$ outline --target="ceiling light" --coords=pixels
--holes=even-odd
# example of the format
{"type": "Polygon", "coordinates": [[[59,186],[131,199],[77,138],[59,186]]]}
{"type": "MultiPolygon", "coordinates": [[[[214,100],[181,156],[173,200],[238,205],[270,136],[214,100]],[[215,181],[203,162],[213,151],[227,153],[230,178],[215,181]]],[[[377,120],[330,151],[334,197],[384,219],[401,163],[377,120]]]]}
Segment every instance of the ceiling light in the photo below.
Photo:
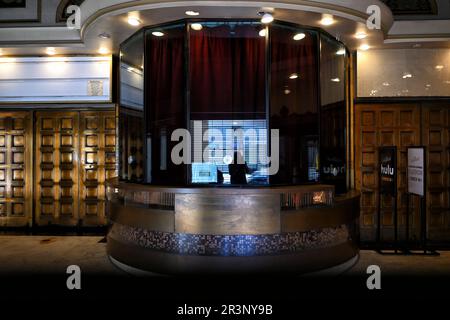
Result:
{"type": "Polygon", "coordinates": [[[191,28],[196,31],[199,31],[203,29],[203,28],[202,24],[198,23],[193,23],[192,25],[191,23],[191,28]]]}
{"type": "Polygon", "coordinates": [[[363,44],[358,48],[363,51],[366,51],[371,47],[367,44],[363,44]]]}
{"type": "Polygon", "coordinates": [[[299,78],[299,75],[296,73],[294,73],[290,75],[289,78],[289,79],[293,80],[299,78]]]}
{"type": "Polygon", "coordinates": [[[430,84],[426,84],[426,87],[429,88],[433,85],[430,84]]]}
{"type": "Polygon", "coordinates": [[[109,49],[105,47],[101,47],[98,51],[98,53],[101,53],[99,54],[105,55],[109,53],[109,49]]]}
{"type": "Polygon", "coordinates": [[[386,87],[390,86],[390,83],[386,82],[383,82],[382,85],[386,87]]]}
{"type": "Polygon", "coordinates": [[[404,73],[402,77],[403,79],[412,78],[413,77],[411,73],[404,73]]]}
{"type": "Polygon", "coordinates": [[[436,65],[435,68],[436,70],[440,71],[445,67],[442,65],[436,65]]]}
{"type": "Polygon", "coordinates": [[[161,37],[164,36],[164,33],[159,31],[156,31],[152,32],[152,35],[157,37],[161,37]]]}
{"type": "Polygon", "coordinates": [[[292,38],[296,41],[298,41],[304,39],[306,35],[303,33],[299,33],[297,34],[292,38]]]}
{"type": "Polygon", "coordinates": [[[288,95],[292,92],[288,89],[285,89],[284,92],[285,95],[288,95]]]}
{"type": "Polygon", "coordinates": [[[322,21],[321,19],[320,24],[323,24],[321,25],[327,26],[332,25],[335,21],[332,15],[328,14],[323,14],[322,17],[322,21]]]}
{"type": "Polygon", "coordinates": [[[345,55],[346,54],[346,50],[343,48],[341,49],[340,49],[335,53],[338,55],[345,55]]]}
{"type": "Polygon", "coordinates": [[[56,49],[53,47],[49,47],[46,49],[46,53],[49,55],[55,55],[56,53],[56,49]]]}
{"type": "Polygon", "coordinates": [[[362,31],[361,32],[357,32],[355,35],[355,38],[358,39],[365,39],[367,37],[367,33],[366,33],[362,31]]]}
{"type": "Polygon", "coordinates": [[[99,38],[106,39],[110,39],[111,37],[111,35],[107,33],[102,33],[98,35],[99,38]]]}
{"type": "Polygon", "coordinates": [[[274,21],[274,18],[272,14],[268,13],[264,13],[262,16],[261,21],[263,24],[268,24],[274,21]]]}
{"type": "Polygon", "coordinates": [[[141,22],[137,17],[128,17],[128,24],[130,24],[132,26],[138,26],[142,23],[141,22]]]}
{"type": "Polygon", "coordinates": [[[186,11],[185,14],[189,16],[198,16],[200,13],[196,11],[188,10],[190,11],[186,11]]]}
{"type": "Polygon", "coordinates": [[[259,31],[259,36],[264,37],[266,37],[267,33],[267,30],[265,29],[263,29],[259,31]]]}
{"type": "Polygon", "coordinates": [[[340,82],[340,79],[339,78],[334,78],[330,80],[333,82],[338,82],[336,83],[340,82]]]}

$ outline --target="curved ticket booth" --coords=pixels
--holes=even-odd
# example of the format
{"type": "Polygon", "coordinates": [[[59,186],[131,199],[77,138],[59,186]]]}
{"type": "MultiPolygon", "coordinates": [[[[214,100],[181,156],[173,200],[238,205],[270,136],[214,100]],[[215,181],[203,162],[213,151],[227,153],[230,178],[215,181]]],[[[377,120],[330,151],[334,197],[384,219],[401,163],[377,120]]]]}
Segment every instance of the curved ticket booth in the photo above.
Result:
{"type": "Polygon", "coordinates": [[[347,52],[344,45],[319,29],[278,22],[269,25],[253,20],[199,20],[195,19],[144,28],[121,45],[119,128],[119,179],[109,181],[107,190],[110,222],[112,226],[108,235],[108,254],[119,266],[166,274],[233,272],[285,272],[303,273],[329,268],[347,262],[357,256],[359,204],[359,195],[347,189],[347,121],[346,76],[347,52]]]}

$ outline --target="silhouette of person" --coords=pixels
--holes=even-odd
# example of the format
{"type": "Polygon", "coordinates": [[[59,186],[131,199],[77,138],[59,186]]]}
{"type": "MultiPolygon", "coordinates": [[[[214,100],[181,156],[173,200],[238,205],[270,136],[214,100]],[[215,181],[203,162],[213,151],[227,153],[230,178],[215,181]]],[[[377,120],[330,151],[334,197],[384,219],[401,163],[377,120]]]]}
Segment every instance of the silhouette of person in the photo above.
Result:
{"type": "Polygon", "coordinates": [[[251,171],[248,167],[243,158],[242,154],[239,152],[235,152],[234,155],[233,163],[229,164],[228,167],[230,176],[230,180],[231,184],[247,184],[247,181],[246,174],[250,173],[251,171]]]}

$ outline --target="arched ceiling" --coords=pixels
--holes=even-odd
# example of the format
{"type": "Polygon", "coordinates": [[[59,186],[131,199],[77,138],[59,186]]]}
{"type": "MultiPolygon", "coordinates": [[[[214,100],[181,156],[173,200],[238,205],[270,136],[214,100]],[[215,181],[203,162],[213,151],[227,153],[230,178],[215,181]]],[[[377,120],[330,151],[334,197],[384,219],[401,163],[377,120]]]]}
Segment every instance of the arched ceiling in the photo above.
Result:
{"type": "Polygon", "coordinates": [[[381,8],[382,20],[382,30],[367,31],[369,37],[365,40],[373,47],[405,46],[420,42],[427,46],[439,46],[450,47],[450,21],[448,15],[450,11],[450,5],[448,0],[371,0],[297,0],[263,1],[254,0],[240,1],[219,1],[204,0],[190,1],[172,0],[168,1],[156,0],[17,0],[26,6],[14,8],[2,8],[0,0],[0,44],[4,55],[42,55],[46,46],[57,47],[58,54],[96,54],[100,47],[106,47],[112,52],[117,52],[119,44],[143,25],[150,25],[185,18],[185,10],[197,10],[201,12],[200,17],[217,18],[258,18],[257,12],[266,7],[272,8],[276,19],[307,25],[321,27],[344,42],[353,50],[362,43],[353,36],[358,31],[365,29],[365,22],[368,16],[366,10],[369,5],[376,4],[381,8]],[[65,8],[74,4],[80,6],[82,15],[82,30],[69,30],[65,25],[65,8]],[[320,26],[319,21],[324,13],[334,15],[336,23],[328,27],[320,26]],[[132,27],[127,22],[127,16],[132,13],[139,16],[143,24],[139,27],[132,27]],[[109,35],[109,39],[99,38],[100,33],[109,35]]]}

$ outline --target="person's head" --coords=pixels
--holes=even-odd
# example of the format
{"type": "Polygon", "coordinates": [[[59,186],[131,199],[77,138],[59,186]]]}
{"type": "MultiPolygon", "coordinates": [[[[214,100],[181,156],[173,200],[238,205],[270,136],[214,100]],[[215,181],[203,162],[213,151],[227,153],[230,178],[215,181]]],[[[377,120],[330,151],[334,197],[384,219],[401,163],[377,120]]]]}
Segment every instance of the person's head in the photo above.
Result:
{"type": "Polygon", "coordinates": [[[234,159],[233,164],[245,164],[245,161],[243,157],[241,152],[239,151],[235,151],[234,154],[234,159]]]}

